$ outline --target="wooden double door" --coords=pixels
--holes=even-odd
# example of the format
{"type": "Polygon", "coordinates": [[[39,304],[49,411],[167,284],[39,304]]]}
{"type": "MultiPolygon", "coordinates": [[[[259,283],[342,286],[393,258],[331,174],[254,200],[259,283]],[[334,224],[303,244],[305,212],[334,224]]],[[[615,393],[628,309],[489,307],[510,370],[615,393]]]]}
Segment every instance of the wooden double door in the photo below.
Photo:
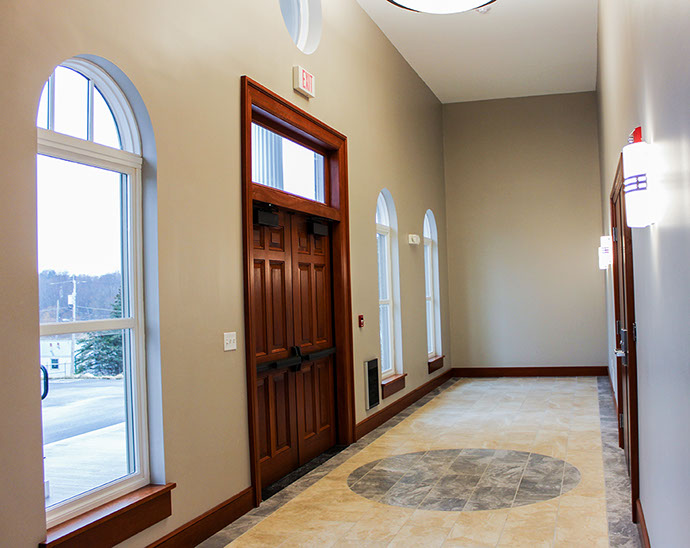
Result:
{"type": "Polygon", "coordinates": [[[330,235],[328,225],[303,214],[281,210],[264,210],[255,208],[253,231],[252,310],[255,338],[253,351],[255,355],[259,461],[262,489],[336,444],[335,357],[330,235]]]}

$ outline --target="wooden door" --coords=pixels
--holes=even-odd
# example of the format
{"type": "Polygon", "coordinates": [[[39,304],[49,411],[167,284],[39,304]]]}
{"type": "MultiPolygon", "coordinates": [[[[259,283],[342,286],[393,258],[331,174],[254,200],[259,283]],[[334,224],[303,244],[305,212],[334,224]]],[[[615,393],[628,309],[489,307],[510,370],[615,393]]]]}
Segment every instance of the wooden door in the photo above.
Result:
{"type": "Polygon", "coordinates": [[[327,225],[316,222],[317,230],[326,234],[315,234],[314,223],[303,214],[277,211],[277,227],[254,224],[252,317],[255,336],[254,352],[257,366],[256,386],[258,419],[259,458],[262,488],[269,485],[335,444],[335,386],[331,267],[331,249],[327,225]]]}
{"type": "Polygon", "coordinates": [[[294,215],[292,219],[293,253],[294,344],[305,359],[296,377],[297,412],[300,464],[307,462],[335,444],[335,401],[334,380],[335,376],[333,353],[334,348],[332,307],[330,243],[327,224],[311,222],[305,215],[294,215]],[[326,234],[318,235],[316,231],[326,234]]]}
{"type": "Polygon", "coordinates": [[[624,448],[628,470],[630,472],[630,438],[629,415],[629,342],[630,334],[628,328],[629,320],[627,306],[625,257],[626,236],[625,223],[626,223],[622,191],[613,196],[613,230],[615,261],[614,276],[615,274],[614,284],[618,297],[616,301],[616,325],[615,334],[618,377],[619,429],[619,444],[624,448]]]}
{"type": "Polygon", "coordinates": [[[622,165],[619,165],[611,196],[611,207],[613,250],[613,275],[615,318],[615,333],[617,369],[619,444],[624,449],[628,471],[631,479],[632,493],[633,517],[637,521],[635,502],[639,496],[638,422],[637,403],[636,331],[634,297],[632,231],[627,225],[622,165]]]}

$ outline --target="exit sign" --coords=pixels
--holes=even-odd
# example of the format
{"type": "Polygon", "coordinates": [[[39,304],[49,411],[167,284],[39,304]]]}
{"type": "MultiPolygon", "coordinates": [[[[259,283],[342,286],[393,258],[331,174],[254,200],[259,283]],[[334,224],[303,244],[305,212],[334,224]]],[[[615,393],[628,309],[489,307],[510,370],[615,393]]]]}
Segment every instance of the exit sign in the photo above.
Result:
{"type": "Polygon", "coordinates": [[[295,66],[293,69],[293,87],[295,91],[307,97],[314,98],[315,96],[315,77],[303,68],[299,66],[295,66]]]}

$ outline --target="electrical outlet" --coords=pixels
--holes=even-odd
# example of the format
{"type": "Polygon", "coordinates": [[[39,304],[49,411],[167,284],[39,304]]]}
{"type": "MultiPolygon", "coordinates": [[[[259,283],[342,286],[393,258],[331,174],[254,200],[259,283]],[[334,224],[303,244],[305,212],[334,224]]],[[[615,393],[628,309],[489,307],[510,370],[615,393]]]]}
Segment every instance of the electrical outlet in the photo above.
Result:
{"type": "Polygon", "coordinates": [[[233,351],[237,349],[237,336],[236,332],[228,332],[224,334],[224,351],[233,351]]]}

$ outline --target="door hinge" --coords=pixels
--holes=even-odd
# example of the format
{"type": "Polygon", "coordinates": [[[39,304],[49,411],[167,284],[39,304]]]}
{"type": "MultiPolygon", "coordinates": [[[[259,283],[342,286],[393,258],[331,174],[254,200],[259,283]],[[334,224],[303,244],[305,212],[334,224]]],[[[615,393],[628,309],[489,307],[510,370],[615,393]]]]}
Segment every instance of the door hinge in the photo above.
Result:
{"type": "Polygon", "coordinates": [[[623,413],[619,414],[619,425],[620,429],[623,429],[623,413]]]}
{"type": "Polygon", "coordinates": [[[613,227],[612,230],[612,240],[615,242],[619,241],[617,235],[618,231],[617,227],[613,227]]]}
{"type": "Polygon", "coordinates": [[[636,343],[637,341],[637,329],[636,322],[634,322],[633,325],[633,339],[636,343]]]}

